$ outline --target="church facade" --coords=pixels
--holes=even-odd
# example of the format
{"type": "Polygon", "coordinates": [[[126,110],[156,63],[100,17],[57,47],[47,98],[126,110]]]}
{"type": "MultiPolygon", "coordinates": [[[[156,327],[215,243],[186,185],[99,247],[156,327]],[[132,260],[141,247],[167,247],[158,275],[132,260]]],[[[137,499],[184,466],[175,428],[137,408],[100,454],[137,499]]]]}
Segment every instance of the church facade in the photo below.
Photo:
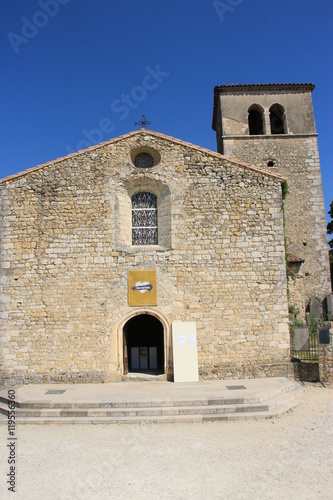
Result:
{"type": "MultiPolygon", "coordinates": [[[[286,184],[286,174],[265,165],[254,156],[254,161],[244,161],[236,148],[228,155],[213,152],[156,132],[142,129],[1,180],[1,257],[1,378],[3,384],[56,381],[77,382],[100,382],[126,379],[131,372],[149,373],[173,379],[172,329],[177,322],[196,324],[199,378],[238,378],[270,376],[294,376],[289,353],[289,319],[283,211],[283,189],[286,184]]],[[[223,141],[222,120],[215,100],[214,125],[218,132],[219,150],[223,141]]],[[[230,138],[236,143],[235,135],[249,135],[245,126],[230,138]]]]}

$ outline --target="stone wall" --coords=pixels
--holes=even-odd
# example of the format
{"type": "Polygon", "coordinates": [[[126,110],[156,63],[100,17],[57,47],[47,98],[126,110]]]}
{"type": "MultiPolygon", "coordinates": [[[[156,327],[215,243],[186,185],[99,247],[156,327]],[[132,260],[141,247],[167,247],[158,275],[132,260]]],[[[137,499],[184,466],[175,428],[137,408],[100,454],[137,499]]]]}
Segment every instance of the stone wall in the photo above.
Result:
{"type": "Polygon", "coordinates": [[[293,363],[294,373],[294,377],[296,381],[316,382],[320,381],[319,368],[319,363],[317,362],[294,360],[293,363]]]}
{"type": "Polygon", "coordinates": [[[287,179],[288,187],[288,192],[285,203],[287,250],[303,260],[298,278],[302,283],[297,284],[298,291],[303,290],[302,298],[299,293],[291,296],[291,303],[298,308],[305,313],[305,307],[313,297],[317,297],[321,300],[331,292],[326,226],[319,158],[316,137],[266,136],[262,136],[246,140],[225,139],[225,152],[228,156],[238,158],[256,165],[267,168],[267,163],[270,158],[274,161],[274,166],[270,170],[281,174],[287,179]]]}
{"type": "Polygon", "coordinates": [[[304,313],[306,309],[307,305],[306,298],[304,291],[304,274],[300,271],[296,274],[288,274],[288,294],[290,303],[289,310],[291,314],[294,314],[296,320],[302,323],[305,323],[305,317],[304,313]]]}
{"type": "Polygon", "coordinates": [[[148,312],[162,318],[166,339],[166,370],[172,371],[171,326],[173,321],[195,321],[197,326],[200,378],[283,375],[290,374],[288,313],[281,201],[281,183],[278,177],[224,158],[219,155],[152,132],[140,131],[37,168],[4,181],[1,186],[1,268],[2,378],[11,384],[16,382],[67,381],[84,382],[114,380],[122,374],[122,326],[126,317],[147,309],[129,307],[127,297],[127,274],[131,269],[156,269],[157,275],[158,305],[148,312]],[[132,247],[129,235],[131,216],[130,195],[141,189],[148,189],[158,196],[160,246],[132,247]],[[149,169],[138,169],[132,165],[130,151],[144,146],[154,148],[161,154],[161,163],[149,169]]]}
{"type": "Polygon", "coordinates": [[[331,291],[325,213],[316,130],[311,94],[314,88],[313,84],[265,84],[263,85],[226,85],[215,88],[213,127],[216,131],[218,150],[223,154],[278,173],[287,179],[289,193],[285,201],[286,241],[288,251],[304,262],[300,267],[299,273],[289,287],[290,305],[301,312],[302,319],[305,319],[305,309],[311,299],[316,296],[321,302],[331,291]],[[250,135],[248,123],[248,113],[253,105],[260,110],[262,121],[262,135],[250,135]],[[277,134],[273,133],[270,122],[270,108],[277,104],[283,112],[283,126],[277,134]]]}
{"type": "MultiPolygon", "coordinates": [[[[309,85],[291,88],[287,84],[286,88],[282,85],[274,88],[263,88],[259,86],[255,89],[247,89],[243,87],[242,91],[236,90],[234,85],[228,88],[220,89],[219,104],[222,120],[222,136],[243,135],[248,135],[248,109],[255,104],[263,108],[264,112],[264,134],[270,134],[270,117],[269,110],[272,105],[277,104],[281,105],[285,111],[285,120],[286,132],[295,136],[301,134],[316,134],[315,122],[312,101],[312,94],[313,86],[309,85]]],[[[218,121],[218,117],[216,117],[216,126],[218,121]]]]}

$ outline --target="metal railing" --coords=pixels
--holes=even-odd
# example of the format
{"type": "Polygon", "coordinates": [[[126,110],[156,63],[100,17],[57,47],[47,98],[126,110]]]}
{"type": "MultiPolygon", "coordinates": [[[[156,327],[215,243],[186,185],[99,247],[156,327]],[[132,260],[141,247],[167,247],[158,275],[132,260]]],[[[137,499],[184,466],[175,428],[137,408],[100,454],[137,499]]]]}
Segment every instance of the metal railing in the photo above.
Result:
{"type": "Polygon", "coordinates": [[[308,327],[308,349],[296,349],[295,329],[295,325],[291,321],[290,326],[290,351],[291,359],[304,361],[308,361],[317,362],[319,358],[318,342],[318,338],[317,331],[310,327],[308,327]]]}

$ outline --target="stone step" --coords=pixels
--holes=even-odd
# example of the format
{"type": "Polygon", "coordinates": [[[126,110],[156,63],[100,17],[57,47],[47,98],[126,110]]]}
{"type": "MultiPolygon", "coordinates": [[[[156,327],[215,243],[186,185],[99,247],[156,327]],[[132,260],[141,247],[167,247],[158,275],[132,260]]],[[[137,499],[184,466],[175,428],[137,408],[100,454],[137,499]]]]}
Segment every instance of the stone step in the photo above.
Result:
{"type": "MultiPolygon", "coordinates": [[[[84,409],[80,408],[74,409],[31,409],[27,408],[23,409],[16,409],[16,418],[19,422],[22,417],[111,417],[155,416],[166,415],[196,415],[224,413],[252,412],[269,411],[268,405],[241,405],[237,406],[227,405],[212,405],[210,406],[202,406],[162,407],[119,409],[84,409]]],[[[2,413],[6,414],[6,408],[0,407],[2,413]]]]}
{"type": "MultiPolygon", "coordinates": [[[[114,401],[107,400],[101,401],[73,401],[69,402],[39,401],[32,401],[16,400],[16,408],[53,409],[59,408],[63,409],[84,408],[142,408],[156,406],[162,407],[179,406],[216,405],[234,405],[259,403],[259,404],[272,399],[272,393],[262,393],[254,395],[239,397],[234,395],[229,397],[215,397],[196,399],[162,399],[146,400],[114,401]]],[[[305,393],[305,389],[301,386],[297,385],[284,386],[279,389],[274,391],[274,397],[282,396],[290,393],[294,396],[297,395],[301,396],[305,393]]],[[[0,395],[0,412],[2,407],[1,403],[7,405],[9,400],[6,396],[0,395]]]]}
{"type": "MultiPolygon", "coordinates": [[[[208,400],[218,404],[202,404],[202,400],[187,401],[186,405],[177,405],[175,401],[172,406],[156,405],[156,401],[152,401],[150,405],[140,406],[92,407],[87,403],[83,408],[82,403],[68,407],[57,406],[57,408],[43,407],[36,408],[32,402],[16,409],[15,414],[17,423],[32,423],[39,419],[46,422],[73,421],[84,423],[87,419],[91,422],[97,420],[101,422],[116,422],[128,419],[133,422],[150,421],[155,418],[162,421],[164,417],[177,419],[181,421],[187,417],[192,421],[203,420],[211,420],[234,416],[267,416],[285,411],[294,406],[300,396],[304,394],[303,388],[295,388],[295,390],[270,398],[264,403],[259,404],[255,402],[251,403],[237,402],[234,398],[233,404],[224,404],[225,399],[208,400]]],[[[5,403],[0,403],[0,413],[7,416],[8,408],[5,403]]]]}
{"type": "Polygon", "coordinates": [[[151,381],[167,381],[167,374],[153,375],[154,374],[136,373],[130,372],[127,374],[122,376],[121,379],[122,382],[132,382],[151,381]]]}
{"type": "Polygon", "coordinates": [[[79,424],[160,424],[187,423],[196,423],[211,422],[227,420],[233,420],[273,418],[297,406],[302,401],[295,401],[291,404],[285,405],[278,409],[265,412],[258,412],[254,411],[250,412],[232,413],[209,414],[203,415],[160,415],[139,417],[135,416],[117,417],[44,417],[26,417],[19,420],[19,425],[56,424],[68,424],[72,425],[79,424]]]}
{"type": "MultiPolygon", "coordinates": [[[[232,381],[208,381],[176,385],[165,382],[128,384],[113,383],[100,385],[86,384],[81,385],[65,384],[29,386],[22,386],[15,389],[15,418],[18,423],[131,423],[158,422],[199,422],[236,418],[267,418],[288,410],[300,402],[305,393],[305,388],[295,382],[282,378],[274,379],[259,379],[232,381]]],[[[8,406],[8,390],[0,392],[0,424],[7,422],[8,406]]]]}
{"type": "MultiPolygon", "coordinates": [[[[155,399],[152,401],[147,400],[137,401],[108,401],[96,402],[92,401],[70,402],[65,402],[31,401],[16,401],[16,407],[21,409],[26,408],[43,409],[48,408],[52,409],[61,408],[65,409],[80,408],[133,408],[149,408],[152,406],[168,407],[173,406],[180,406],[215,405],[227,405],[252,403],[253,402],[260,403],[260,398],[245,398],[219,398],[201,399],[159,400],[155,399]]],[[[8,399],[4,397],[0,397],[0,406],[8,403],[8,399]]]]}

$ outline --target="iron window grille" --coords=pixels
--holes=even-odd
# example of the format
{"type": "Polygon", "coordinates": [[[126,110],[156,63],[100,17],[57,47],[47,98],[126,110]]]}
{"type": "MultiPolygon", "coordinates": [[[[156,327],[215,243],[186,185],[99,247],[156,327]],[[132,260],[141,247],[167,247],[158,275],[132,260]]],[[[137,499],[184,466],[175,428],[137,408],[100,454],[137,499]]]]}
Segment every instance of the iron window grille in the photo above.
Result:
{"type": "Polygon", "coordinates": [[[157,197],[153,193],[147,192],[139,192],[132,196],[132,245],[158,245],[158,230],[157,207],[157,197]]]}
{"type": "Polygon", "coordinates": [[[139,168],[150,168],[154,166],[154,161],[153,156],[146,152],[142,152],[137,155],[134,160],[134,165],[139,168]]]}

